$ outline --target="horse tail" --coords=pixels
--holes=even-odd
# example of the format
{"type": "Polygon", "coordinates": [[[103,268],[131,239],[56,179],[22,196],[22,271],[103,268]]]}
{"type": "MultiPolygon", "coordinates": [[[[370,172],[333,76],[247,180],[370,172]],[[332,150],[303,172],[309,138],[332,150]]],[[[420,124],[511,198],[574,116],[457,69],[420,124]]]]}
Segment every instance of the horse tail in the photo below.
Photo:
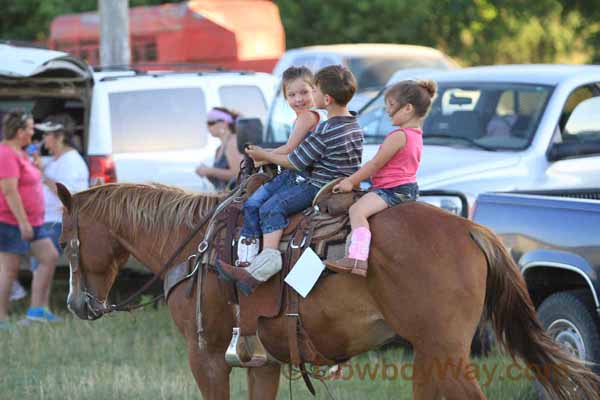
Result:
{"type": "Polygon", "coordinates": [[[470,232],[471,237],[483,252],[487,260],[488,268],[484,309],[486,320],[491,320],[497,339],[513,358],[517,356],[525,361],[528,368],[531,368],[540,382],[553,399],[598,399],[599,377],[586,367],[584,362],[568,354],[546,333],[538,319],[524,280],[519,268],[497,237],[488,229],[480,225],[474,225],[470,232]]]}

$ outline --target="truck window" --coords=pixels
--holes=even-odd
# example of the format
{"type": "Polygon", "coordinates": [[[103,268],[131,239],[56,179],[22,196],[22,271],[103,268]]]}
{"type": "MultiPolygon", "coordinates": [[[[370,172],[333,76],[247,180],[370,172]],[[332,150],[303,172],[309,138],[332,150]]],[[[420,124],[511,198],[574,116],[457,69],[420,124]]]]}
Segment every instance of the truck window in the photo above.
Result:
{"type": "MultiPolygon", "coordinates": [[[[536,129],[552,89],[548,86],[513,83],[465,83],[439,82],[438,92],[431,109],[423,124],[424,133],[423,138],[426,144],[450,146],[467,146],[480,144],[493,149],[523,149],[528,146],[536,129]],[[475,142],[469,145],[469,140],[475,142]]],[[[365,132],[365,143],[381,143],[387,133],[393,129],[390,118],[385,111],[384,98],[382,93],[360,112],[359,121],[365,132]]]]}
{"type": "Polygon", "coordinates": [[[204,92],[198,88],[178,88],[174,89],[145,90],[113,93],[109,95],[110,121],[112,136],[113,152],[117,153],[180,150],[196,147],[200,147],[206,144],[208,132],[206,126],[206,106],[204,92]]]}
{"type": "Polygon", "coordinates": [[[565,127],[565,125],[571,114],[577,105],[583,101],[597,95],[596,90],[593,86],[587,85],[578,88],[573,91],[568,97],[561,115],[559,122],[559,127],[562,133],[565,127]]]}
{"type": "Polygon", "coordinates": [[[267,104],[262,92],[257,86],[247,85],[232,85],[228,86],[223,86],[219,88],[219,97],[223,106],[239,112],[245,117],[257,117],[264,121],[267,113],[267,104]]]}
{"type": "Polygon", "coordinates": [[[586,99],[579,103],[574,109],[566,123],[564,129],[561,133],[563,143],[564,142],[587,143],[600,143],[600,120],[597,116],[597,112],[600,108],[600,97],[597,96],[586,99]]]}

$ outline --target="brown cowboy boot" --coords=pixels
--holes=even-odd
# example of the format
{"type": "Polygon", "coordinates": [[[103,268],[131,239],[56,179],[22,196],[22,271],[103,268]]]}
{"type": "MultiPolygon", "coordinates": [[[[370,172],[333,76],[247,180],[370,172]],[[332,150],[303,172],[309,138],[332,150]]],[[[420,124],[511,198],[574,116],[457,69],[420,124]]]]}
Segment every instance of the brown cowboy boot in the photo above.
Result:
{"type": "Polygon", "coordinates": [[[262,282],[256,279],[247,271],[245,267],[237,267],[219,260],[217,260],[216,266],[221,275],[223,275],[226,279],[235,281],[237,284],[239,289],[247,296],[251,294],[256,288],[262,282]]]}
{"type": "Polygon", "coordinates": [[[336,261],[330,260],[325,260],[325,265],[331,270],[337,272],[346,273],[350,273],[358,275],[366,278],[368,269],[368,262],[363,260],[354,259],[349,257],[344,258],[336,261]]]}
{"type": "Polygon", "coordinates": [[[282,269],[282,259],[279,251],[274,249],[264,249],[247,268],[235,267],[221,261],[219,261],[217,267],[226,278],[236,281],[241,291],[246,295],[250,295],[260,283],[265,282],[282,269]]]}

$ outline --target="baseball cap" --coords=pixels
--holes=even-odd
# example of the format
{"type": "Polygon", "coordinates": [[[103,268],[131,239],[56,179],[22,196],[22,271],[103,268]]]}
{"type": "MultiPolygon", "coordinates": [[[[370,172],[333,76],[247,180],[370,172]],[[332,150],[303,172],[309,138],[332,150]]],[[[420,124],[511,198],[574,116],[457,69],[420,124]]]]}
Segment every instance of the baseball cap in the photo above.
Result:
{"type": "Polygon", "coordinates": [[[37,129],[44,132],[55,132],[62,131],[65,129],[63,124],[51,121],[51,120],[44,121],[46,122],[36,124],[33,126],[37,129]]]}

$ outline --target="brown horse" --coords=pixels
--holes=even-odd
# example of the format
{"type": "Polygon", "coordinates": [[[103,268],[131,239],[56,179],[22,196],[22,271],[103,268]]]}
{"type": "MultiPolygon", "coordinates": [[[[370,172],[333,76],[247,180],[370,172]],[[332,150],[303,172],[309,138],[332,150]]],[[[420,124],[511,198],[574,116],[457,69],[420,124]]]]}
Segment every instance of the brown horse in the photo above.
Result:
{"type": "MultiPolygon", "coordinates": [[[[596,399],[597,377],[580,363],[563,352],[543,331],[518,268],[495,236],[484,227],[431,206],[416,202],[389,209],[371,218],[373,237],[371,248],[369,276],[365,279],[347,274],[334,274],[321,279],[307,298],[301,301],[300,310],[303,325],[320,353],[332,360],[345,359],[377,347],[398,334],[414,345],[414,370],[413,395],[415,399],[485,399],[484,395],[469,369],[469,348],[480,320],[491,319],[499,342],[511,353],[539,370],[560,372],[551,376],[541,373],[538,378],[554,399],[596,399]],[[454,373],[434,372],[439,362],[460,369],[454,373]]],[[[101,186],[72,196],[60,185],[59,195],[65,207],[62,239],[72,251],[78,251],[78,265],[73,266],[68,306],[81,319],[97,319],[107,307],[105,301],[119,269],[131,254],[156,273],[206,211],[222,199],[219,195],[194,195],[162,186],[117,184],[101,186]]],[[[229,367],[224,357],[235,321],[235,311],[221,291],[217,274],[203,271],[202,324],[204,328],[198,339],[194,296],[187,297],[185,283],[176,287],[167,302],[171,315],[187,342],[190,368],[205,399],[229,399],[229,367]]],[[[265,367],[248,369],[249,399],[276,399],[281,365],[268,363],[265,367]]],[[[286,317],[260,321],[260,339],[271,355],[282,362],[289,362],[286,317]]],[[[183,262],[204,236],[199,231],[197,239],[182,251],[177,262],[183,262]]]]}

